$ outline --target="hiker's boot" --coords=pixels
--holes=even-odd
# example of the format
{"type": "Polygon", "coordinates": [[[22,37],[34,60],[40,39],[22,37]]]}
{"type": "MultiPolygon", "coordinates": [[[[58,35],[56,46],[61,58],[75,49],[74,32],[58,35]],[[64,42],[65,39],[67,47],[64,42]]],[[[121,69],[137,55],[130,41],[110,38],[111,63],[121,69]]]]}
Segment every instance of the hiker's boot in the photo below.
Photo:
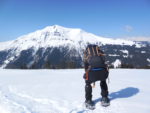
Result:
{"type": "Polygon", "coordinates": [[[105,107],[109,106],[110,104],[110,99],[107,97],[102,97],[101,101],[101,105],[105,107]]]}
{"type": "Polygon", "coordinates": [[[95,108],[94,102],[91,100],[86,100],[85,103],[85,107],[88,109],[94,110],[95,108]]]}

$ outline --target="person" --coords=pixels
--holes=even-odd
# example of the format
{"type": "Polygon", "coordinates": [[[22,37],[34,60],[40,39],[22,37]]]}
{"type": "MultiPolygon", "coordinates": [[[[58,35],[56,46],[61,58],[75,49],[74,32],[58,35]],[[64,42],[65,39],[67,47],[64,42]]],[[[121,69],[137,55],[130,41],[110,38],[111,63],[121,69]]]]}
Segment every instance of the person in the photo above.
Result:
{"type": "Polygon", "coordinates": [[[85,82],[85,106],[90,109],[94,109],[94,102],[92,100],[92,88],[91,84],[94,83],[94,85],[96,81],[100,81],[101,93],[102,98],[101,101],[102,106],[106,106],[105,107],[110,105],[110,101],[108,97],[108,87],[106,81],[107,78],[109,73],[108,67],[106,63],[105,62],[104,52],[101,50],[99,49],[101,48],[96,45],[88,45],[86,48],[85,52],[84,50],[84,64],[85,72],[84,76],[85,82]]]}

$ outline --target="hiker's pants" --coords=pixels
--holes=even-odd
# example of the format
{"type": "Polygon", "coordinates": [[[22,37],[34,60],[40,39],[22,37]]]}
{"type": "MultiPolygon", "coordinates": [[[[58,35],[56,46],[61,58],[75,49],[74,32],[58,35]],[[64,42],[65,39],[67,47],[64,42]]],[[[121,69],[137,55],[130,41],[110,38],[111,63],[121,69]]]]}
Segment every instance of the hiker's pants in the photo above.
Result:
{"type": "MultiPolygon", "coordinates": [[[[92,100],[92,89],[91,82],[90,82],[87,80],[85,80],[85,84],[86,82],[85,87],[85,96],[86,100],[92,100]]],[[[100,81],[101,93],[102,98],[103,97],[107,97],[108,95],[108,87],[106,81],[107,80],[103,81],[100,81]]]]}

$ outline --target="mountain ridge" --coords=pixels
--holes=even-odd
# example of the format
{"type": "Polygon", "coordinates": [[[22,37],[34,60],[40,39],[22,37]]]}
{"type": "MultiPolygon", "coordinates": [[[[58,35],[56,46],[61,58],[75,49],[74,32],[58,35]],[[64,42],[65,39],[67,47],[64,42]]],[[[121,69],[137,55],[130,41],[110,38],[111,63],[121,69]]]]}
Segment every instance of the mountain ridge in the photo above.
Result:
{"type": "MultiPolygon", "coordinates": [[[[53,25],[55,26],[51,26],[45,27],[45,28],[19,37],[15,40],[9,41],[8,42],[0,43],[0,55],[2,56],[0,59],[0,67],[3,68],[49,68],[53,67],[60,68],[66,68],[71,66],[73,68],[77,68],[82,67],[82,65],[83,51],[88,44],[96,44],[100,46],[102,46],[102,48],[108,55],[108,61],[111,66],[115,64],[115,68],[116,66],[115,59],[109,58],[111,56],[116,57],[116,61],[120,60],[121,59],[117,57],[122,55],[121,60],[124,55],[122,54],[126,54],[125,57],[129,57],[130,56],[125,53],[122,52],[125,51],[129,51],[123,48],[127,46],[127,47],[133,51],[133,49],[139,48],[143,48],[148,45],[141,42],[138,42],[120,39],[116,39],[106,38],[94,35],[94,34],[86,32],[84,30],[77,28],[75,29],[71,28],[67,28],[57,25],[53,25]],[[108,49],[112,50],[114,53],[109,52],[108,49]],[[119,55],[115,55],[116,52],[119,55]],[[57,59],[54,57],[57,56],[57,59]],[[118,49],[118,50],[117,52],[116,49],[118,49]],[[123,49],[119,50],[121,48],[123,49]],[[109,62],[110,59],[111,62],[109,62]],[[110,47],[112,48],[107,48],[110,47]]],[[[148,64],[144,63],[149,66],[149,62],[148,64]]],[[[146,61],[150,61],[148,60],[146,59],[146,61]]],[[[120,64],[119,62],[118,67],[120,64]]]]}
{"type": "MultiPolygon", "coordinates": [[[[95,34],[85,32],[85,31],[78,28],[72,29],[74,28],[67,28],[57,25],[53,25],[55,26],[48,26],[43,29],[34,31],[35,32],[29,33],[26,35],[21,36],[14,40],[5,42],[4,43],[8,43],[11,44],[16,42],[21,40],[25,40],[26,41],[30,39],[30,41],[33,40],[37,41],[37,37],[40,41],[40,37],[42,42],[44,38],[46,39],[48,37],[49,39],[48,35],[50,35],[50,37],[55,36],[54,38],[60,37],[65,40],[65,39],[69,39],[75,42],[80,41],[81,41],[81,39],[86,42],[91,42],[98,41],[103,43],[104,44],[122,44],[124,43],[126,45],[132,45],[136,43],[133,41],[126,40],[122,39],[116,39],[106,38],[99,36],[93,35],[95,34]],[[44,37],[41,36],[44,35],[46,36],[44,37]],[[85,37],[87,36],[88,38],[85,37]],[[83,35],[85,36],[82,36],[83,35]],[[88,36],[89,35],[91,36],[88,36]]],[[[0,50],[4,50],[6,48],[2,46],[0,50]]],[[[2,41],[0,44],[4,44],[3,43],[2,41]]],[[[31,45],[33,44],[31,43],[30,43],[31,45]]]]}

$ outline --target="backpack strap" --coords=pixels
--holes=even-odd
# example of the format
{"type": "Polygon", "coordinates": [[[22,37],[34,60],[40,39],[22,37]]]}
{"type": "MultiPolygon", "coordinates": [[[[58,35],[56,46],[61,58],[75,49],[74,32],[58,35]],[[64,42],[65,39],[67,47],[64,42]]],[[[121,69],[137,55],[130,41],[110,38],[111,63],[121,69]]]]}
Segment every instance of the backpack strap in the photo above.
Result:
{"type": "Polygon", "coordinates": [[[84,51],[84,61],[86,61],[88,56],[87,55],[87,51],[84,51]]]}
{"type": "Polygon", "coordinates": [[[96,46],[96,51],[98,56],[100,56],[98,50],[98,46],[96,46]]]}
{"type": "Polygon", "coordinates": [[[95,56],[94,46],[93,48],[92,46],[93,55],[95,56]]]}
{"type": "Polygon", "coordinates": [[[99,47],[97,47],[98,55],[99,56],[105,56],[105,54],[101,51],[99,47]]]}
{"type": "Polygon", "coordinates": [[[89,80],[89,72],[91,68],[91,66],[88,66],[88,69],[86,71],[86,80],[89,80]]]}
{"type": "Polygon", "coordinates": [[[88,80],[90,78],[88,77],[89,75],[88,76],[89,71],[87,69],[86,74],[86,78],[84,79],[88,80]]]}
{"type": "Polygon", "coordinates": [[[91,52],[89,47],[87,48],[88,54],[89,55],[91,55],[91,52]]]}

